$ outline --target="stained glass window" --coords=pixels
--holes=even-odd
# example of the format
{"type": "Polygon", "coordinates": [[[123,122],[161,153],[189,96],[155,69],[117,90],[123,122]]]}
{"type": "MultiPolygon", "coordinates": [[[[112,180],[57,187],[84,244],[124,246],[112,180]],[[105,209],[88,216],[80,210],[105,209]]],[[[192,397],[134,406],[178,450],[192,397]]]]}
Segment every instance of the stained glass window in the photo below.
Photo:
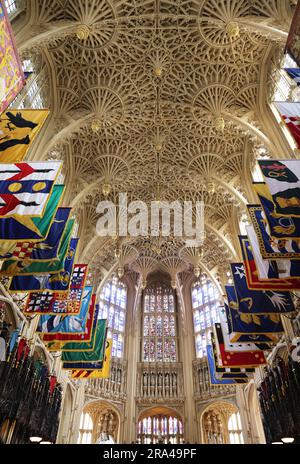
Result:
{"type": "Polygon", "coordinates": [[[195,346],[197,359],[206,356],[206,346],[209,341],[209,335],[213,324],[219,321],[219,296],[218,291],[214,284],[204,275],[192,285],[192,300],[193,316],[195,340],[195,346]]]}
{"type": "Polygon", "coordinates": [[[138,440],[140,443],[149,444],[165,443],[178,444],[183,442],[183,425],[181,420],[176,417],[160,415],[156,416],[150,416],[138,422],[138,440]]]}
{"type": "Polygon", "coordinates": [[[42,90],[47,84],[45,78],[41,75],[36,75],[35,70],[34,64],[31,59],[27,59],[22,61],[22,68],[25,73],[30,73],[27,77],[26,81],[26,85],[12,103],[10,107],[12,108],[25,109],[23,108],[41,109],[45,108],[45,104],[44,99],[42,95],[42,90]]]}
{"type": "Polygon", "coordinates": [[[80,427],[79,431],[78,444],[91,444],[92,441],[93,423],[91,416],[87,413],[82,413],[80,421],[80,427]]]}
{"type": "Polygon", "coordinates": [[[154,284],[146,289],[144,293],[143,318],[143,360],[146,362],[154,362],[158,361],[165,362],[177,362],[176,320],[174,292],[170,286],[163,284],[154,284]]]}
{"type": "Polygon", "coordinates": [[[239,413],[233,413],[230,417],[228,423],[228,427],[230,442],[232,444],[244,444],[244,440],[242,431],[242,427],[240,415],[239,413]]]}
{"type": "Polygon", "coordinates": [[[8,14],[10,14],[16,11],[17,9],[16,1],[14,0],[4,0],[4,3],[8,14]]]}
{"type": "Polygon", "coordinates": [[[273,82],[274,88],[274,95],[271,101],[299,101],[300,94],[300,90],[293,79],[291,79],[285,71],[284,68],[298,68],[298,67],[294,60],[287,54],[283,59],[280,67],[272,75],[273,82]]]}
{"type": "Polygon", "coordinates": [[[99,305],[99,319],[107,319],[108,335],[107,333],[108,338],[112,338],[113,342],[112,349],[112,357],[122,358],[124,351],[124,336],[126,316],[127,289],[125,284],[119,281],[118,277],[113,277],[103,288],[100,296],[99,305]]]}

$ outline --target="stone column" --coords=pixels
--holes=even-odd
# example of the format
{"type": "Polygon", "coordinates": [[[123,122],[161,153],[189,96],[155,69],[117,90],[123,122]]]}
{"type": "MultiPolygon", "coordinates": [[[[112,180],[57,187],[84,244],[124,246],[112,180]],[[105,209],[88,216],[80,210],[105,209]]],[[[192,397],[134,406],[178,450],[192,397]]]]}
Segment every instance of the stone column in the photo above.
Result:
{"type": "Polygon", "coordinates": [[[128,285],[127,316],[127,320],[126,325],[127,329],[126,342],[126,349],[125,356],[127,360],[127,387],[126,392],[127,398],[125,406],[125,412],[124,419],[120,433],[120,442],[123,443],[129,444],[136,440],[136,422],[137,422],[135,401],[137,385],[137,364],[139,360],[139,346],[140,326],[141,304],[141,290],[137,288],[133,285],[128,285]]]}
{"type": "Polygon", "coordinates": [[[70,423],[69,435],[68,444],[77,444],[78,437],[79,433],[80,421],[81,415],[83,411],[85,399],[84,386],[85,382],[83,379],[77,386],[75,395],[73,403],[72,413],[70,423]]]}
{"type": "Polygon", "coordinates": [[[237,386],[236,389],[236,400],[240,415],[241,419],[242,428],[245,444],[251,444],[253,443],[252,438],[252,428],[249,419],[248,408],[245,397],[244,392],[244,388],[241,386],[237,386]]]}
{"type": "Polygon", "coordinates": [[[178,334],[180,342],[180,346],[181,350],[179,351],[183,365],[183,378],[185,398],[184,411],[184,433],[185,441],[192,443],[200,442],[200,435],[198,432],[198,426],[197,421],[193,387],[193,360],[195,357],[194,332],[193,328],[192,311],[190,288],[190,281],[186,281],[184,286],[182,289],[182,305],[183,317],[179,319],[178,330],[178,334]]]}
{"type": "Polygon", "coordinates": [[[237,403],[241,417],[242,427],[244,438],[246,444],[265,444],[265,437],[261,417],[255,384],[252,380],[246,387],[237,387],[237,393],[236,397],[237,403]]]}

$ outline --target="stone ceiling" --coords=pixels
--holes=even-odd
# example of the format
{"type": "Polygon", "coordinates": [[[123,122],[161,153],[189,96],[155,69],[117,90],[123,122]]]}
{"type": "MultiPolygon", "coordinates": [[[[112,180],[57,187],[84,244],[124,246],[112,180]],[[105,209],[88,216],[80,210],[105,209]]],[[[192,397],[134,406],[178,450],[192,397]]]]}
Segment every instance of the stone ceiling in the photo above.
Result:
{"type": "MultiPolygon", "coordinates": [[[[56,156],[63,159],[69,202],[73,206],[80,224],[82,258],[90,261],[94,270],[108,270],[117,263],[116,250],[120,245],[117,240],[97,237],[95,228],[98,216],[95,209],[102,199],[117,200],[118,192],[127,192],[129,199],[146,201],[159,200],[204,200],[207,237],[201,263],[208,272],[236,258],[232,238],[235,231],[233,221],[238,222],[247,201],[247,192],[244,186],[244,173],[250,171],[261,143],[255,132],[263,132],[259,102],[266,97],[261,80],[261,72],[273,50],[282,50],[293,12],[293,2],[285,0],[52,0],[27,0],[26,25],[18,35],[18,45],[23,57],[31,57],[41,68],[46,65],[49,81],[48,101],[52,111],[52,122],[44,148],[44,157],[50,159],[56,156]],[[109,196],[104,195],[103,185],[109,185],[109,196]]],[[[159,267],[162,259],[182,256],[183,243],[176,239],[150,239],[140,238],[124,240],[136,249],[140,258],[151,255],[159,267]]],[[[124,264],[131,269],[138,269],[136,252],[124,264]]]]}

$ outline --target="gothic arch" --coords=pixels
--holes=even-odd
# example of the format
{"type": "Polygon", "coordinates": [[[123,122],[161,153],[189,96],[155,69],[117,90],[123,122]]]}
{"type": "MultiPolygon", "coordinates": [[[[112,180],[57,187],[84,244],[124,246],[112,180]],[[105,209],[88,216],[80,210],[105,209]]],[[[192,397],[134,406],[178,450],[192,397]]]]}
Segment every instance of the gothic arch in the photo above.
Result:
{"type": "Polygon", "coordinates": [[[139,414],[136,425],[136,429],[137,437],[140,443],[151,443],[182,443],[184,440],[184,418],[181,411],[180,413],[175,406],[154,406],[152,407],[143,408],[139,412],[139,414]],[[176,430],[173,423],[177,423],[176,430]],[[146,431],[144,431],[144,426],[146,426],[146,431]]]}
{"type": "Polygon", "coordinates": [[[7,299],[4,297],[0,296],[0,310],[4,310],[4,319],[6,323],[10,325],[10,330],[15,330],[18,326],[19,322],[14,309],[10,302],[6,301],[7,299]]]}
{"type": "Polygon", "coordinates": [[[123,422],[122,414],[117,405],[105,400],[91,400],[86,402],[82,410],[82,414],[87,413],[92,417],[93,423],[92,443],[96,443],[101,433],[107,434],[113,437],[115,443],[120,443],[121,430],[121,426],[123,422]]]}
{"type": "Polygon", "coordinates": [[[199,420],[201,436],[201,443],[208,444],[209,442],[209,434],[212,433],[217,435],[217,443],[222,444],[229,443],[228,424],[229,417],[234,413],[239,412],[237,407],[234,403],[224,400],[219,401],[213,401],[206,405],[199,415],[199,420]]]}
{"type": "Polygon", "coordinates": [[[139,413],[138,420],[139,421],[148,416],[160,413],[161,414],[168,414],[173,415],[183,420],[182,413],[182,411],[181,411],[175,407],[165,407],[155,406],[153,407],[145,407],[141,409],[139,413]]]}

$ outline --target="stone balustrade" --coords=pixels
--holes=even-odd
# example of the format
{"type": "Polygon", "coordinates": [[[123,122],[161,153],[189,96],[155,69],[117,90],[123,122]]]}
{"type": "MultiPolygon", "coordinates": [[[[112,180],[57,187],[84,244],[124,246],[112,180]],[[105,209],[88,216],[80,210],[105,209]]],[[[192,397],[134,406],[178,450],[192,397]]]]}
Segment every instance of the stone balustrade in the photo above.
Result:
{"type": "Polygon", "coordinates": [[[182,363],[138,363],[137,384],[137,400],[140,401],[151,400],[152,398],[156,402],[165,401],[163,402],[178,400],[184,400],[183,373],[182,363]]]}
{"type": "Polygon", "coordinates": [[[85,393],[86,397],[93,398],[100,398],[118,401],[122,401],[126,400],[127,369],[127,362],[113,357],[111,364],[110,379],[91,379],[86,382],[85,389],[85,393]]]}

